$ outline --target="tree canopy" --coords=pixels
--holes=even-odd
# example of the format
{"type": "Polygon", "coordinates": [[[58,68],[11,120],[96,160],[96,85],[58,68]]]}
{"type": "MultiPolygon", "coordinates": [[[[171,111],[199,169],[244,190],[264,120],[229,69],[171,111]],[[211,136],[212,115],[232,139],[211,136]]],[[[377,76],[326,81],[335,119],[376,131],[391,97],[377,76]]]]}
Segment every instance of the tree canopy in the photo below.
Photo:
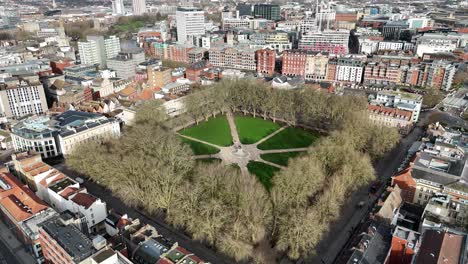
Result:
{"type": "Polygon", "coordinates": [[[367,118],[365,98],[331,95],[306,88],[290,91],[276,90],[264,84],[249,80],[232,80],[223,82],[190,94],[185,101],[187,116],[196,122],[230,110],[294,126],[299,124],[328,131],[328,135],[309,148],[306,154],[290,160],[289,165],[274,176],[272,188],[268,191],[253,176],[232,167],[221,164],[198,164],[193,161],[191,152],[166,125],[172,122],[167,116],[159,103],[151,102],[141,105],[137,112],[135,124],[126,131],[121,138],[79,146],[66,161],[74,169],[84,173],[94,180],[98,180],[129,205],[143,207],[149,212],[164,212],[168,222],[187,231],[195,239],[201,240],[240,262],[268,263],[269,253],[259,254],[260,249],[266,243],[270,249],[294,259],[306,258],[314,253],[315,248],[334,221],[339,217],[341,208],[346,204],[348,195],[374,179],[374,170],[371,162],[393,148],[399,139],[396,129],[377,126],[367,118]]]}

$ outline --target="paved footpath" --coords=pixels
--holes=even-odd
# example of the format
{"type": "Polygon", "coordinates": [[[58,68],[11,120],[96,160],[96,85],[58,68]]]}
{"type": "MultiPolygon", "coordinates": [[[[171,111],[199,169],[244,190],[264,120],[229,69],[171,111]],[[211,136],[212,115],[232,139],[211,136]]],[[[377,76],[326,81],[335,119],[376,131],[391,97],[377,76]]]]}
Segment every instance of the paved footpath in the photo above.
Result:
{"type": "Polygon", "coordinates": [[[9,264],[32,264],[37,262],[35,260],[30,253],[26,251],[25,246],[19,241],[11,230],[0,220],[0,253],[5,260],[9,264]]]}

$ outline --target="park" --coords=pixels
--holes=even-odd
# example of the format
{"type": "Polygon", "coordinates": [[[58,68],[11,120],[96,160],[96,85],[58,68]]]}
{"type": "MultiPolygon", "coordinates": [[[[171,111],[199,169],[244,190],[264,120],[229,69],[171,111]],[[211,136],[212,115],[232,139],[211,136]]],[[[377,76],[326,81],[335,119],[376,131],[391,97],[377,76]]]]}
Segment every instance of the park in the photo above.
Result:
{"type": "Polygon", "coordinates": [[[178,132],[183,143],[188,144],[192,150],[195,158],[204,162],[209,161],[220,161],[226,165],[233,165],[239,168],[244,172],[249,172],[256,176],[260,183],[269,191],[272,186],[272,178],[276,172],[288,165],[288,160],[298,156],[306,152],[308,147],[312,145],[320,136],[317,132],[305,130],[298,127],[292,127],[283,123],[274,122],[267,119],[255,118],[249,115],[237,115],[229,113],[228,114],[211,118],[206,121],[190,127],[183,129],[178,132]]]}

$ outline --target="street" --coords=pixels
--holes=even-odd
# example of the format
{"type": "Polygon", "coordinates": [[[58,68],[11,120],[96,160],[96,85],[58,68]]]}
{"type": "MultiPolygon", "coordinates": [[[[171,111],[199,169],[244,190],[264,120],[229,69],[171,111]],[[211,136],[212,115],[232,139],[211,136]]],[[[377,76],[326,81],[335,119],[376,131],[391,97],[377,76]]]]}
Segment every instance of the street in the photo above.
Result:
{"type": "MultiPolygon", "coordinates": [[[[347,206],[342,207],[342,213],[340,219],[330,225],[330,229],[328,233],[320,243],[317,248],[317,252],[316,257],[312,258],[311,263],[324,263],[329,264],[334,263],[341,250],[347,250],[343,248],[353,233],[354,230],[367,215],[369,210],[369,206],[373,205],[377,197],[368,195],[368,186],[363,186],[360,190],[356,192],[350,197],[347,206]],[[368,205],[358,208],[356,206],[360,201],[364,201],[368,205]]],[[[415,141],[419,140],[424,133],[426,126],[430,123],[438,121],[444,123],[456,126],[463,126],[468,127],[466,122],[458,117],[453,116],[447,113],[436,110],[421,112],[420,119],[416,126],[406,137],[402,138],[398,146],[392,151],[388,153],[374,164],[374,168],[378,179],[384,183],[392,176],[396,173],[401,163],[407,155],[407,151],[415,141]]]]}

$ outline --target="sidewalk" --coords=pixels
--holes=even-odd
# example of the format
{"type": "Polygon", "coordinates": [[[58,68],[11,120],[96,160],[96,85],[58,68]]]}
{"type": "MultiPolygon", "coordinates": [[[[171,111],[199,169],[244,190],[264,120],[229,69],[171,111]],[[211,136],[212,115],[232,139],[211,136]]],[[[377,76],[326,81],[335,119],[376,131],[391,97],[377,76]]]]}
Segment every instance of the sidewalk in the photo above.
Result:
{"type": "Polygon", "coordinates": [[[27,252],[24,245],[19,241],[11,230],[1,221],[0,222],[0,239],[7,248],[16,259],[18,264],[19,263],[26,264],[31,264],[36,263],[36,261],[29,252],[27,252]]]}

